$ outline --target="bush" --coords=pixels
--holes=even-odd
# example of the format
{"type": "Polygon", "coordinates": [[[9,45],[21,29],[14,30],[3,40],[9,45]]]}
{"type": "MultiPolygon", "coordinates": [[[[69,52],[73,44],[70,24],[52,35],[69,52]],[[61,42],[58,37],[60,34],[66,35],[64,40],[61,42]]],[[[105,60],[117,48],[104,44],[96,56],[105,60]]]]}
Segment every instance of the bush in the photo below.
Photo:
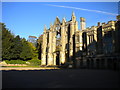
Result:
{"type": "Polygon", "coordinates": [[[26,64],[26,61],[18,60],[12,60],[8,61],[10,60],[6,60],[4,61],[8,64],[26,64]]]}
{"type": "Polygon", "coordinates": [[[8,65],[10,62],[9,60],[5,60],[5,61],[8,65]]]}
{"type": "Polygon", "coordinates": [[[4,61],[8,64],[27,64],[31,66],[39,66],[41,64],[41,60],[37,59],[31,59],[33,60],[29,60],[26,62],[27,61],[17,60],[12,60],[8,61],[10,60],[6,60],[4,61]]]}
{"type": "Polygon", "coordinates": [[[41,60],[37,59],[34,59],[26,61],[30,63],[29,65],[33,66],[37,66],[41,64],[41,60]]]}

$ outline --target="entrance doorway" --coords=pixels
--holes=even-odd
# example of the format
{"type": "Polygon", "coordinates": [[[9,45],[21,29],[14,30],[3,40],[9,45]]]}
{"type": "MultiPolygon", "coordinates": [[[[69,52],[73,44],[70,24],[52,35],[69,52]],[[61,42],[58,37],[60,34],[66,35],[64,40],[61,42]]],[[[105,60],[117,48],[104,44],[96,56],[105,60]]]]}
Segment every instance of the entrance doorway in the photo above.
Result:
{"type": "Polygon", "coordinates": [[[56,59],[56,65],[60,65],[59,59],[60,60],[59,58],[61,57],[59,57],[60,53],[61,52],[56,52],[56,56],[57,54],[56,59]]]}

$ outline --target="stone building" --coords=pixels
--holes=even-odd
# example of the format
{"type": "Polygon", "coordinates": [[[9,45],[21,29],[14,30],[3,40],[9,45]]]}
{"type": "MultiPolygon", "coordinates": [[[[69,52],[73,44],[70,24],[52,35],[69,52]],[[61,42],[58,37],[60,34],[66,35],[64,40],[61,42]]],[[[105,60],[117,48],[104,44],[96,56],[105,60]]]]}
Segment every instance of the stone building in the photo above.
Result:
{"type": "Polygon", "coordinates": [[[42,47],[41,60],[42,60],[41,65],[46,66],[62,65],[66,63],[73,63],[71,64],[75,67],[86,66],[88,62],[91,63],[90,61],[97,62],[94,60],[94,61],[92,60],[94,59],[98,57],[102,58],[103,56],[104,58],[108,55],[119,58],[120,50],[120,39],[117,38],[119,38],[120,30],[120,17],[118,16],[116,21],[108,21],[108,23],[102,23],[102,25],[99,21],[98,24],[99,25],[86,28],[85,18],[81,17],[80,18],[80,31],[78,28],[78,21],[76,21],[76,17],[73,11],[70,21],[66,21],[64,17],[61,23],[59,19],[57,16],[53,25],[51,24],[49,29],[46,28],[46,26],[44,26],[43,39],[42,43],[42,47]],[[91,60],[90,58],[92,58],[93,59],[91,60]],[[58,48],[59,46],[59,50],[58,48]]]}

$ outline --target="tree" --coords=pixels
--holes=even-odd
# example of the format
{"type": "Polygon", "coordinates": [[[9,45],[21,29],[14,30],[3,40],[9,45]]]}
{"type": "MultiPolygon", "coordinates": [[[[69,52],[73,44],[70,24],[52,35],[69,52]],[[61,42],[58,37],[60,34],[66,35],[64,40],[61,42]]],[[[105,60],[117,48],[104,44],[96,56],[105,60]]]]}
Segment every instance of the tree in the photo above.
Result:
{"type": "Polygon", "coordinates": [[[38,51],[34,45],[30,42],[28,42],[24,37],[22,40],[18,34],[16,37],[12,34],[10,30],[7,29],[4,23],[0,23],[0,26],[2,26],[2,60],[15,60],[20,59],[24,60],[37,59],[38,57],[38,51]]]}
{"type": "Polygon", "coordinates": [[[29,36],[28,38],[28,42],[34,43],[33,44],[35,47],[37,43],[37,37],[35,36],[29,36]]]}
{"type": "Polygon", "coordinates": [[[16,59],[14,60],[19,59],[20,59],[20,55],[22,51],[22,44],[21,39],[19,35],[17,35],[14,39],[13,37],[13,41],[12,44],[13,42],[13,47],[11,49],[11,56],[12,54],[11,59],[16,59]]]}
{"type": "Polygon", "coordinates": [[[0,23],[2,26],[2,60],[8,59],[9,61],[11,58],[11,53],[12,49],[10,48],[13,48],[13,41],[14,35],[11,34],[11,33],[6,27],[4,23],[0,23]]]}
{"type": "Polygon", "coordinates": [[[20,58],[24,60],[28,60],[33,58],[33,55],[32,50],[25,38],[23,38],[22,41],[22,51],[20,55],[20,58]]]}
{"type": "Polygon", "coordinates": [[[42,48],[41,50],[42,46],[43,35],[42,35],[40,36],[39,37],[37,41],[37,48],[36,46],[38,53],[38,59],[42,60],[41,59],[42,48]]]}
{"type": "Polygon", "coordinates": [[[35,47],[33,43],[29,42],[28,42],[30,49],[31,47],[31,52],[33,56],[32,59],[34,58],[34,59],[38,58],[38,51],[36,47],[35,47]]]}
{"type": "MultiPolygon", "coordinates": [[[[2,59],[2,30],[0,30],[0,62],[2,59]]],[[[0,22],[0,29],[2,29],[2,24],[0,22]]]]}

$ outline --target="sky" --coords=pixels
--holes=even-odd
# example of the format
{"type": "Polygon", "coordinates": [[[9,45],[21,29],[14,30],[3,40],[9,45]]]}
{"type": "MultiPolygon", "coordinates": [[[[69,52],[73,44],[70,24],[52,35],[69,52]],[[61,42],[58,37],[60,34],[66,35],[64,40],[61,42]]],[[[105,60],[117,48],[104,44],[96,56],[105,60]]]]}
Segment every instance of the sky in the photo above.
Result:
{"type": "Polygon", "coordinates": [[[116,20],[116,16],[118,13],[118,3],[116,2],[2,2],[2,21],[0,21],[1,22],[5,23],[6,27],[13,33],[16,35],[20,35],[20,37],[28,39],[28,36],[34,36],[38,37],[42,34],[44,29],[44,25],[46,25],[48,29],[50,27],[50,23],[54,23],[56,16],[58,16],[61,22],[63,17],[64,18],[65,16],[67,22],[68,21],[71,19],[72,12],[74,12],[76,16],[76,18],[78,22],[79,30],[80,28],[80,17],[84,17],[86,20],[86,27],[90,27],[94,25],[96,26],[97,24],[97,22],[102,22],[100,23],[106,22],[106,23],[111,20],[116,20]]]}

